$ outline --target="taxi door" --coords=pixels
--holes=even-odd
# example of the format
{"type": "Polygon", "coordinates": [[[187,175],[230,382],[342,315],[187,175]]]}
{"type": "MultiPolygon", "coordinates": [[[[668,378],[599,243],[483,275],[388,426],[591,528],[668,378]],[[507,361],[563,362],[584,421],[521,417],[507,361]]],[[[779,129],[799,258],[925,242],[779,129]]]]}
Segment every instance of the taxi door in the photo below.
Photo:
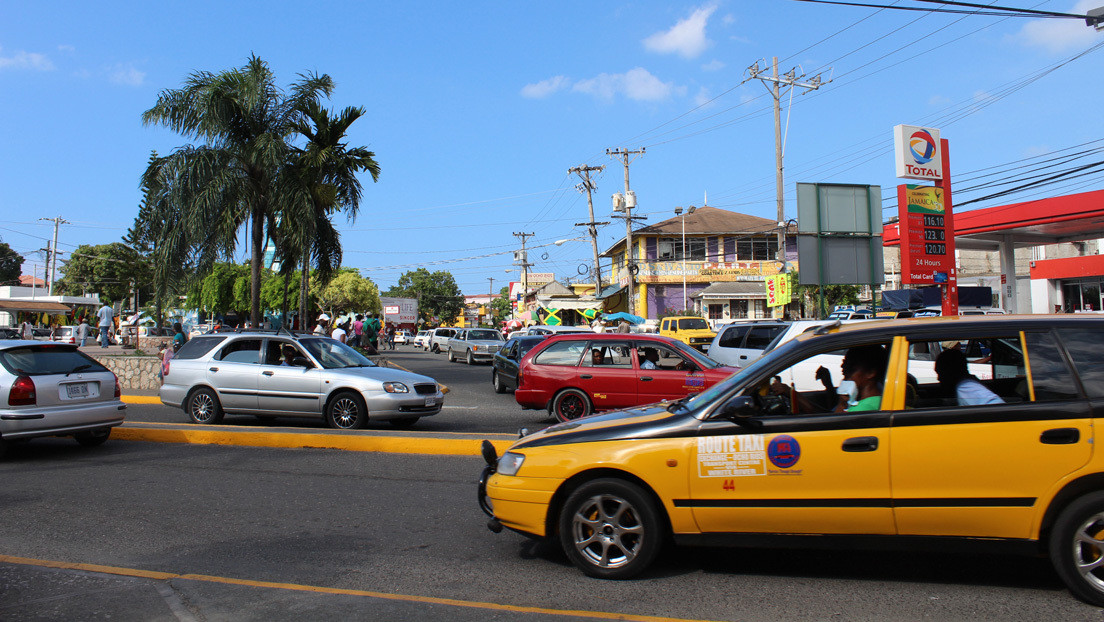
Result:
{"type": "Polygon", "coordinates": [[[629,342],[611,342],[603,340],[591,342],[587,351],[583,356],[578,371],[578,385],[589,394],[596,411],[634,406],[642,403],[638,398],[638,384],[637,373],[633,366],[629,342]]]}
{"type": "Polygon", "coordinates": [[[1091,456],[1093,439],[1089,401],[1080,395],[1065,360],[1050,331],[1006,331],[987,335],[943,333],[942,345],[965,351],[971,375],[995,395],[999,403],[971,405],[955,393],[939,393],[939,384],[924,383],[923,374],[940,354],[920,347],[922,340],[914,340],[909,355],[909,371],[917,379],[915,403],[894,415],[892,435],[893,453],[891,468],[896,520],[901,535],[914,535],[1031,538],[1041,512],[1040,505],[1064,477],[1086,464],[1091,456]],[[979,366],[990,370],[979,374],[979,366]]]}
{"type": "MultiPolygon", "coordinates": [[[[704,421],[691,453],[689,469],[691,498],[680,503],[691,506],[701,532],[726,533],[858,534],[892,535],[896,532],[890,494],[890,413],[883,411],[820,413],[793,415],[786,413],[756,417],[757,427],[753,429],[721,418],[704,421]]],[[[806,363],[809,357],[760,374],[764,384],[794,365],[806,363]]],[[[891,363],[886,386],[891,386],[894,369],[891,363]]],[[[893,347],[889,350],[889,361],[893,362],[893,347]]],[[[825,354],[813,351],[812,356],[825,354]]]]}

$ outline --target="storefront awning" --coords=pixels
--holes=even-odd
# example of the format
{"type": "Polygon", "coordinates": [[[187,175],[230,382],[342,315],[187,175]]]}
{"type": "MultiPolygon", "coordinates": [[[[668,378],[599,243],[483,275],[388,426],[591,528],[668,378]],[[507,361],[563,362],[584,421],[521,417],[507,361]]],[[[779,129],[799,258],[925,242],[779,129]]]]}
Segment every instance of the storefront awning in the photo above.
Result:
{"type": "Polygon", "coordinates": [[[10,313],[19,312],[45,313],[54,314],[67,314],[71,312],[71,308],[67,305],[55,302],[23,300],[8,300],[0,300],[0,312],[6,312],[10,313]]]}
{"type": "Polygon", "coordinates": [[[602,288],[601,293],[596,297],[599,299],[604,299],[622,293],[626,288],[626,287],[614,284],[602,288]]]}
{"type": "Polygon", "coordinates": [[[751,281],[747,282],[717,282],[691,297],[705,300],[750,299],[767,299],[765,285],[762,281],[751,281]]]}

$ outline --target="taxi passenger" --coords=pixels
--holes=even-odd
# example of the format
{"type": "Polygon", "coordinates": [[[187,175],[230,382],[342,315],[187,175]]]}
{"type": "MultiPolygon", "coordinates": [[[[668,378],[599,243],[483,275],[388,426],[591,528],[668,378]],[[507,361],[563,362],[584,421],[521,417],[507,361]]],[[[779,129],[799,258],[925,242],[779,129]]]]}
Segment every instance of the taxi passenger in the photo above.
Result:
{"type": "Polygon", "coordinates": [[[959,406],[1003,404],[1004,400],[986,387],[974,376],[969,373],[966,355],[959,349],[948,349],[940,353],[935,360],[935,370],[939,383],[949,391],[953,391],[959,406]]]}

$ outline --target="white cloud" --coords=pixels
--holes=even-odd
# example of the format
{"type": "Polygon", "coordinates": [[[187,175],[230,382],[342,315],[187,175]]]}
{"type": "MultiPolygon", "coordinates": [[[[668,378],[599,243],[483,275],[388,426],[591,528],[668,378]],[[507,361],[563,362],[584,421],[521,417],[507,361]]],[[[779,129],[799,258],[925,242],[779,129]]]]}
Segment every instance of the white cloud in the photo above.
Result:
{"type": "Polygon", "coordinates": [[[712,42],[706,38],[705,27],[710,17],[716,9],[716,5],[706,5],[696,10],[687,18],[678,22],[668,30],[655,33],[642,41],[645,48],[652,51],[662,53],[676,53],[686,58],[694,58],[700,55],[712,42]]]}
{"type": "Polygon", "coordinates": [[[610,74],[604,73],[593,78],[577,82],[573,87],[574,91],[590,94],[604,100],[611,100],[619,94],[636,101],[655,101],[668,98],[672,93],[684,91],[670,83],[665,83],[645,69],[638,67],[621,74],[610,74]]]}
{"type": "Polygon", "coordinates": [[[535,83],[525,85],[521,90],[522,97],[538,99],[547,97],[552,94],[565,88],[570,84],[568,78],[562,75],[558,75],[551,78],[535,83]]]}
{"type": "Polygon", "coordinates": [[[108,70],[108,77],[111,83],[128,86],[140,86],[144,83],[145,73],[138,70],[130,63],[124,64],[121,63],[116,65],[108,70]]]}
{"type": "MultiPolygon", "coordinates": [[[[1083,20],[1067,19],[1040,19],[1027,22],[1014,38],[1029,46],[1042,48],[1051,53],[1060,53],[1088,46],[1101,35],[1092,28],[1087,26],[1083,20]]],[[[1101,4],[1100,0],[1079,0],[1068,12],[1078,14],[1084,14],[1101,4]]]]}
{"type": "Polygon", "coordinates": [[[702,65],[701,69],[708,72],[717,71],[724,68],[726,65],[724,62],[718,59],[715,59],[703,65],[702,65]]]}
{"type": "Polygon", "coordinates": [[[42,54],[23,51],[19,51],[12,55],[0,55],[0,70],[6,69],[48,71],[55,68],[49,58],[42,54]]]}
{"type": "Polygon", "coordinates": [[[936,106],[945,106],[951,103],[950,99],[944,96],[940,95],[934,95],[929,98],[928,105],[933,107],[936,106]]]}
{"type": "Polygon", "coordinates": [[[729,13],[724,15],[722,19],[722,23],[726,26],[731,26],[736,22],[736,18],[733,14],[729,13]]]}
{"type": "Polygon", "coordinates": [[[696,106],[703,106],[708,103],[709,103],[712,98],[711,94],[706,87],[702,86],[697,93],[694,98],[694,102],[696,106]]]}
{"type": "Polygon", "coordinates": [[[63,45],[58,45],[57,49],[62,52],[71,53],[75,52],[76,48],[72,45],[62,44],[63,45]]]}

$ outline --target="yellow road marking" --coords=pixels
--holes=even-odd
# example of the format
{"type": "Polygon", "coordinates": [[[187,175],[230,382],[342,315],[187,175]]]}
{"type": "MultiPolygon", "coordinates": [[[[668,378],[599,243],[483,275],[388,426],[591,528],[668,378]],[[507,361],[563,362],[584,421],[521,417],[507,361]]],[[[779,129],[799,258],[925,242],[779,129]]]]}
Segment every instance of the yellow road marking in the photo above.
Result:
{"type": "MultiPolygon", "coordinates": [[[[112,430],[112,439],[176,443],[228,445],[279,448],[319,448],[369,452],[442,455],[455,455],[476,456],[481,455],[481,440],[473,439],[350,435],[237,431],[233,430],[199,430],[117,427],[112,430]]],[[[491,440],[493,444],[500,453],[512,445],[513,441],[491,440]]]]}
{"type": "Polygon", "coordinates": [[[327,587],[242,579],[196,574],[179,574],[91,564],[75,563],[0,555],[0,563],[67,569],[115,575],[164,580],[185,580],[326,594],[358,596],[415,603],[421,603],[490,610],[610,620],[624,620],[638,622],[658,622],[666,619],[675,622],[707,622],[703,620],[683,619],[594,611],[554,609],[541,607],[523,606],[445,598],[327,587]]]}
{"type": "Polygon", "coordinates": [[[122,395],[120,399],[123,402],[129,404],[161,404],[159,396],[122,395]]]}

